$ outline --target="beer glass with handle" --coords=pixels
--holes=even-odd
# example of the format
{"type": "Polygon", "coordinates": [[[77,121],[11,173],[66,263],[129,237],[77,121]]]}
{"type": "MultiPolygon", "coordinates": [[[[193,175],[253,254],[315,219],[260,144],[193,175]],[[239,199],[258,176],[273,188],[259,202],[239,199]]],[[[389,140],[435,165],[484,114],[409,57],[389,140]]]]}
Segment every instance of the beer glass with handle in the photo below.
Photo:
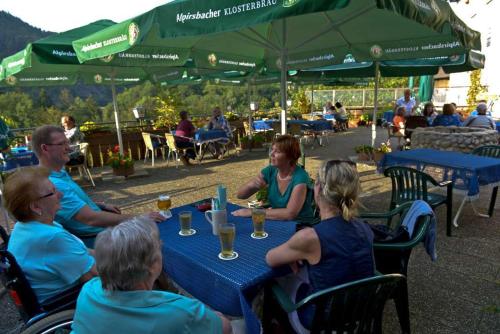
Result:
{"type": "Polygon", "coordinates": [[[169,195],[160,195],[158,198],[157,202],[157,206],[160,211],[160,215],[161,213],[166,219],[172,217],[171,211],[169,210],[171,206],[171,199],[169,195]]]}

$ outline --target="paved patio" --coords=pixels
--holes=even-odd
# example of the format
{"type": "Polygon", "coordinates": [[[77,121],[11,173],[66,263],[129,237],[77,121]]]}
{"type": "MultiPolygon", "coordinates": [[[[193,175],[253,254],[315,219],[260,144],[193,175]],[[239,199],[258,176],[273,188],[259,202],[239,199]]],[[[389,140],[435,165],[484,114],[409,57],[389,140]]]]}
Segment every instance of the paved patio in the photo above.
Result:
{"type": "MultiPolygon", "coordinates": [[[[409,267],[408,280],[412,329],[414,333],[500,333],[500,211],[497,206],[493,219],[476,217],[468,203],[459,222],[461,227],[453,229],[453,237],[445,237],[445,208],[437,209],[438,223],[438,236],[437,240],[438,260],[433,263],[420,245],[412,254],[409,267]]],[[[228,200],[236,203],[245,204],[234,197],[238,187],[259,172],[267,164],[267,152],[262,151],[244,152],[240,155],[220,161],[208,160],[199,165],[175,168],[171,162],[167,168],[165,161],[157,160],[153,169],[148,161],[144,166],[150,176],[118,182],[96,180],[97,189],[85,188],[93,198],[121,206],[128,213],[138,213],[156,209],[156,198],[161,194],[172,195],[173,206],[178,206],[215,195],[215,186],[221,182],[227,186],[228,200]]],[[[321,162],[327,159],[348,157],[354,155],[353,146],[369,143],[370,128],[359,128],[331,137],[329,146],[312,149],[306,146],[306,169],[313,177],[321,162]]],[[[363,203],[368,210],[380,211],[388,207],[390,184],[383,176],[375,173],[373,166],[359,164],[358,169],[362,175],[363,203]]],[[[17,313],[4,299],[0,304],[0,332],[4,333],[16,323],[17,313]]],[[[384,328],[386,333],[398,333],[399,327],[392,303],[386,310],[384,328]]],[[[489,199],[490,191],[486,190],[481,196],[478,206],[485,212],[489,199]]],[[[386,140],[386,132],[380,128],[378,132],[379,140],[386,140]]],[[[454,213],[458,207],[460,198],[455,196],[454,213]]],[[[98,174],[99,170],[95,168],[94,173],[98,174]]]]}

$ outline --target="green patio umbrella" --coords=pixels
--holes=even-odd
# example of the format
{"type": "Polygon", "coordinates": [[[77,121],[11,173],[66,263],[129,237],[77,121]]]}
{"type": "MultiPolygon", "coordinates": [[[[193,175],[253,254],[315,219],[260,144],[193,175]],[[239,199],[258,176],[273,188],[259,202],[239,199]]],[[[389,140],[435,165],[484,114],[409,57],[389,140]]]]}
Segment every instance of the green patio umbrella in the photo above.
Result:
{"type": "Polygon", "coordinates": [[[165,54],[180,60],[192,59],[196,68],[216,68],[222,70],[259,70],[264,67],[271,71],[281,70],[281,103],[286,116],[286,70],[319,67],[342,62],[349,54],[359,61],[377,61],[464,54],[471,49],[480,49],[480,34],[468,28],[453,12],[447,2],[436,0],[282,0],[251,1],[247,0],[176,0],[84,38],[74,41],[73,46],[81,62],[118,54],[125,51],[134,52],[150,49],[161,50],[165,54]]]}
{"type": "Polygon", "coordinates": [[[82,64],[78,61],[72,45],[72,41],[115,24],[115,22],[107,20],[100,20],[87,25],[41,39],[27,45],[23,50],[3,59],[0,64],[0,87],[72,85],[80,81],[94,85],[110,85],[111,87],[118,141],[121,151],[123,149],[116,98],[115,86],[135,84],[147,80],[156,81],[168,78],[179,79],[189,71],[197,74],[202,72],[197,69],[182,68],[171,66],[180,64],[152,51],[148,53],[133,53],[123,52],[117,57],[97,60],[82,64]],[[132,66],[128,63],[128,59],[138,57],[142,59],[149,59],[147,66],[132,66]]]}
{"type": "Polygon", "coordinates": [[[427,102],[431,100],[432,98],[434,87],[434,81],[433,77],[429,75],[424,75],[426,76],[420,76],[419,85],[419,90],[418,94],[420,103],[421,102],[427,102]]]}

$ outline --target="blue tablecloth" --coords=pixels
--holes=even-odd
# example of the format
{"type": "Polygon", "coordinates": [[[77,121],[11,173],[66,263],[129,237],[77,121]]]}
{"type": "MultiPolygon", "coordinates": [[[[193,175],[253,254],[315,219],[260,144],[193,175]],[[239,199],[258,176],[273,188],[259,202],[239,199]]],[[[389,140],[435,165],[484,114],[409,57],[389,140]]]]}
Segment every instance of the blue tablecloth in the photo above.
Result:
{"type": "Polygon", "coordinates": [[[500,121],[497,121],[496,124],[496,128],[499,133],[500,131],[500,121]]]}
{"type": "Polygon", "coordinates": [[[220,129],[206,130],[202,129],[204,130],[200,130],[196,131],[194,138],[196,142],[216,141],[216,140],[220,139],[221,140],[227,140],[228,138],[227,134],[224,130],[220,129]]]}
{"type": "MultiPolygon", "coordinates": [[[[280,270],[272,269],[265,264],[265,255],[268,250],[287,241],[295,231],[295,223],[291,222],[265,220],[265,229],[269,234],[269,238],[258,240],[253,239],[249,236],[253,231],[253,226],[250,218],[233,217],[228,213],[228,221],[236,225],[235,250],[240,255],[237,259],[230,261],[219,260],[220,245],[218,237],[213,235],[211,226],[205,218],[204,213],[197,211],[192,204],[172,209],[173,217],[158,225],[160,230],[160,236],[163,242],[163,261],[164,269],[173,280],[189,293],[204,303],[215,309],[231,316],[244,316],[247,327],[247,333],[258,333],[260,324],[258,319],[251,309],[251,300],[269,279],[287,273],[288,267],[280,270]],[[198,232],[194,235],[189,237],[182,237],[178,235],[179,228],[178,213],[185,210],[192,211],[193,219],[192,227],[198,232]]],[[[234,211],[240,207],[228,203],[228,212],[234,211]]]]}
{"type": "MultiPolygon", "coordinates": [[[[312,121],[308,120],[287,120],[287,124],[300,124],[302,130],[322,131],[331,130],[333,129],[332,123],[326,120],[316,120],[312,121]]],[[[262,120],[258,121],[254,121],[253,126],[254,130],[258,131],[271,130],[272,128],[272,123],[280,121],[278,120],[267,120],[265,121],[262,120]]]]}
{"type": "Polygon", "coordinates": [[[500,159],[479,156],[457,152],[445,151],[440,151],[432,149],[413,149],[415,150],[401,151],[385,154],[379,165],[379,171],[391,166],[406,166],[421,170],[434,177],[435,180],[439,182],[450,180],[454,182],[454,188],[461,190],[467,191],[467,196],[473,197],[479,195],[479,186],[491,184],[495,184],[500,182],[500,159]]]}
{"type": "Polygon", "coordinates": [[[394,112],[390,110],[389,111],[385,111],[383,115],[383,119],[387,121],[387,122],[391,122],[392,123],[394,116],[394,112]]]}
{"type": "Polygon", "coordinates": [[[25,147],[15,147],[17,148],[12,148],[10,153],[4,155],[4,163],[0,165],[0,171],[6,171],[14,169],[25,166],[38,165],[39,162],[36,156],[33,152],[29,150],[25,147]]]}

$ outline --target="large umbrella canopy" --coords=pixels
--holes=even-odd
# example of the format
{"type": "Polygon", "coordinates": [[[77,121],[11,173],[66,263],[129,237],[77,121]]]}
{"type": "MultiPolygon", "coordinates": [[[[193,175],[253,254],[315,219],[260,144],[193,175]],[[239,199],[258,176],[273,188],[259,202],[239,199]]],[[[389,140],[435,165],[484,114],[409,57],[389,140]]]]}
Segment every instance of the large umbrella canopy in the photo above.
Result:
{"type": "MultiPolygon", "coordinates": [[[[73,42],[79,60],[83,62],[121,53],[127,51],[133,53],[156,49],[180,62],[192,59],[197,68],[216,68],[222,70],[257,70],[264,68],[281,71],[281,104],[286,117],[286,70],[319,67],[342,62],[349,55],[360,61],[375,61],[444,56],[455,54],[464,54],[471,49],[480,49],[480,34],[468,28],[453,12],[447,2],[438,0],[275,0],[177,0],[73,42]]],[[[131,64],[142,59],[131,59],[131,64]]]]}
{"type": "Polygon", "coordinates": [[[194,74],[204,73],[200,70],[195,69],[171,67],[180,64],[152,51],[148,53],[137,53],[131,54],[127,52],[121,53],[119,57],[101,59],[82,64],[78,61],[72,45],[72,41],[114,25],[115,22],[107,20],[100,20],[87,25],[41,39],[29,44],[22,50],[3,59],[0,64],[0,87],[11,86],[39,86],[72,85],[80,81],[87,84],[100,85],[106,84],[111,85],[119,146],[123,151],[123,144],[121,138],[115,92],[115,85],[122,85],[133,84],[149,80],[156,81],[168,78],[182,78],[188,71],[194,74]],[[147,66],[131,66],[126,59],[136,58],[149,59],[147,66]]]}

